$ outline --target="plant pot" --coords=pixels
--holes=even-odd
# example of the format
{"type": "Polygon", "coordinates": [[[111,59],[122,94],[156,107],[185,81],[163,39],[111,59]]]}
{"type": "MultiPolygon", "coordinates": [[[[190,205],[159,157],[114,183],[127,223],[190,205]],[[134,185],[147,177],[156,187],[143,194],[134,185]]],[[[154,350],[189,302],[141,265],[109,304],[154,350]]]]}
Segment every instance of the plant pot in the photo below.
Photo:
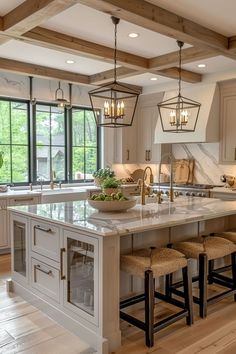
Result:
{"type": "Polygon", "coordinates": [[[110,195],[113,193],[117,193],[119,190],[119,188],[104,188],[103,191],[105,194],[110,195]]]}

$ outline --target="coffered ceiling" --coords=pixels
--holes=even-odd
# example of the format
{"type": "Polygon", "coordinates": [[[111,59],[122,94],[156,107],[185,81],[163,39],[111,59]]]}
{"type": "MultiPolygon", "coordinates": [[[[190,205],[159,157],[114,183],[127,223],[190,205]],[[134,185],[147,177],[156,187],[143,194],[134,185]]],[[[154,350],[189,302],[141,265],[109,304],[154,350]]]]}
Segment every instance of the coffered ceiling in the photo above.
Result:
{"type": "Polygon", "coordinates": [[[235,18],[236,4],[235,0],[175,0],[40,0],[0,0],[0,69],[35,76],[48,77],[81,84],[90,84],[97,85],[113,80],[113,63],[114,27],[109,16],[114,15],[121,19],[118,29],[118,75],[120,80],[133,85],[146,87],[174,81],[178,76],[178,50],[176,39],[183,40],[185,44],[183,51],[183,80],[190,83],[200,82],[205,75],[229,70],[236,69],[236,25],[235,18]],[[131,31],[140,34],[137,38],[131,39],[128,35],[131,31]],[[199,63],[203,63],[207,66],[202,69],[197,68],[199,63]],[[66,64],[67,59],[74,60],[75,64],[66,64]],[[150,81],[155,77],[157,81],[150,81]]]}

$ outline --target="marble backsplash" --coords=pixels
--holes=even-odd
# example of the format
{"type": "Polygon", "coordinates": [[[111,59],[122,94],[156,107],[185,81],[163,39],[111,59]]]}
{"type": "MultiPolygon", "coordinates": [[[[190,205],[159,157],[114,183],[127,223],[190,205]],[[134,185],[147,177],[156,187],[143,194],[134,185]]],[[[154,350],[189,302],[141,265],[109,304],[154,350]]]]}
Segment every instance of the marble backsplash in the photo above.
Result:
{"type": "MultiPolygon", "coordinates": [[[[193,143],[191,144],[173,144],[173,154],[176,159],[188,158],[195,160],[194,177],[193,183],[213,184],[216,185],[222,184],[220,177],[223,173],[236,175],[236,165],[227,165],[219,164],[219,143],[193,143]]],[[[118,178],[128,177],[133,171],[139,168],[145,169],[146,165],[140,164],[115,164],[111,166],[115,171],[118,178]]],[[[150,164],[153,171],[155,181],[158,181],[158,174],[159,164],[150,164]]],[[[162,165],[162,173],[169,173],[169,165],[162,165]]]]}

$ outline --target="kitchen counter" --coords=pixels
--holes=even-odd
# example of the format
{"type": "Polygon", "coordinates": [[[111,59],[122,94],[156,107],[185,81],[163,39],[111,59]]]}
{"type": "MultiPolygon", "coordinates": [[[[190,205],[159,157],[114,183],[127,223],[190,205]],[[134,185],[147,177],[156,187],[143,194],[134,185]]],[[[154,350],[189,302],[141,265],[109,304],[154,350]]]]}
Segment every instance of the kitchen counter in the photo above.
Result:
{"type": "Polygon", "coordinates": [[[100,236],[120,235],[120,236],[132,233],[168,227],[215,218],[222,217],[227,215],[236,214],[236,201],[222,201],[212,198],[184,197],[179,197],[174,203],[166,202],[161,204],[153,203],[142,205],[138,204],[133,208],[125,212],[108,212],[110,213],[99,212],[90,206],[87,201],[80,201],[35,205],[11,207],[10,209],[17,213],[52,221],[56,223],[67,225],[76,229],[85,230],[100,236]]]}
{"type": "Polygon", "coordinates": [[[13,198],[19,196],[20,198],[20,196],[24,197],[25,196],[29,196],[29,195],[33,197],[33,196],[37,196],[41,195],[41,191],[36,190],[32,191],[28,190],[9,190],[6,192],[0,192],[0,199],[11,198],[13,198]]]}

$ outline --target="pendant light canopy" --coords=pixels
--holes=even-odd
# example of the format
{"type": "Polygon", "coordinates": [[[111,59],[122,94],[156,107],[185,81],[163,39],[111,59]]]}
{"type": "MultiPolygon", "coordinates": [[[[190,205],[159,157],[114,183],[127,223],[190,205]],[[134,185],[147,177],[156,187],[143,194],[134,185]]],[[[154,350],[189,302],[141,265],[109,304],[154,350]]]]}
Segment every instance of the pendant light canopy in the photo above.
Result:
{"type": "Polygon", "coordinates": [[[109,127],[114,128],[120,127],[131,126],[133,121],[138,99],[139,95],[138,91],[133,89],[122,83],[117,82],[117,26],[120,20],[120,19],[113,16],[111,18],[115,28],[114,33],[114,81],[111,83],[102,86],[89,92],[90,101],[93,111],[97,126],[109,127]],[[103,109],[101,110],[97,107],[101,107],[102,104],[103,109]]]}
{"type": "Polygon", "coordinates": [[[60,81],[59,80],[58,87],[55,92],[55,102],[57,105],[57,107],[63,108],[67,107],[65,108],[70,108],[71,106],[71,100],[70,98],[70,102],[65,99],[64,96],[64,92],[61,87],[60,81]]]}
{"type": "Polygon", "coordinates": [[[168,99],[157,104],[158,109],[160,117],[162,128],[164,132],[172,132],[176,133],[183,132],[191,132],[195,131],[196,126],[199,114],[201,104],[191,99],[185,97],[181,95],[181,63],[182,59],[181,54],[181,50],[184,44],[183,42],[177,41],[179,48],[179,74],[178,87],[179,89],[178,96],[168,99]]]}

